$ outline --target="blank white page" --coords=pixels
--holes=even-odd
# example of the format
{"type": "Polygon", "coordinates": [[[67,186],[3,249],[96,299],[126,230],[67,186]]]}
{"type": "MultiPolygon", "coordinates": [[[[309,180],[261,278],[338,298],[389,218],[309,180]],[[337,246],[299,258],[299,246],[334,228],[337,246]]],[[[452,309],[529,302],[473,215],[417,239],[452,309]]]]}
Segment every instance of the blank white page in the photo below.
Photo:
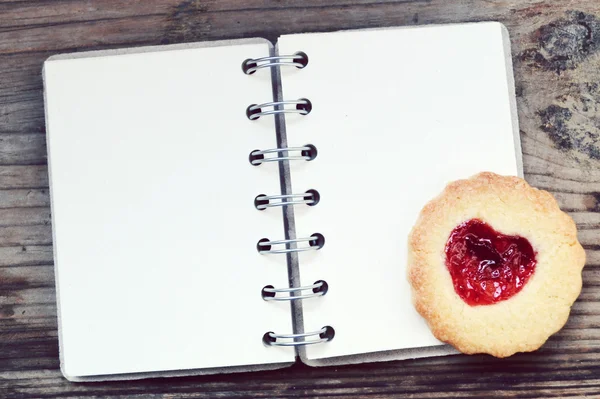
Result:
{"type": "Polygon", "coordinates": [[[313,162],[294,163],[290,169],[294,193],[316,188],[321,194],[320,203],[313,207],[295,206],[296,235],[302,237],[317,232],[323,234],[326,241],[322,250],[299,253],[299,271],[303,286],[324,278],[330,286],[326,296],[303,301],[304,328],[309,332],[330,324],[337,333],[331,342],[307,347],[307,359],[313,359],[439,345],[413,307],[406,275],[407,238],[421,208],[441,191],[448,182],[486,170],[508,175],[518,174],[518,138],[508,36],[501,24],[495,23],[291,35],[282,37],[278,42],[279,54],[307,53],[310,61],[304,69],[282,69],[284,99],[308,98],[314,107],[308,116],[289,115],[285,118],[289,145],[315,144],[319,152],[313,162]]]}
{"type": "Polygon", "coordinates": [[[287,286],[286,257],[266,257],[257,253],[256,244],[261,237],[281,238],[284,233],[281,212],[258,212],[253,205],[255,195],[280,193],[279,176],[276,163],[253,167],[248,160],[250,151],[276,146],[275,128],[271,117],[250,122],[244,112],[248,105],[273,99],[269,73],[246,76],[241,69],[243,59],[268,56],[270,45],[265,39],[247,42],[144,49],[121,55],[92,54],[85,58],[49,60],[45,65],[48,140],[55,252],[59,308],[62,370],[68,378],[114,374],[166,371],[293,362],[294,349],[265,347],[261,339],[266,331],[291,331],[290,305],[264,302],[260,293],[264,285],[287,286]]]}

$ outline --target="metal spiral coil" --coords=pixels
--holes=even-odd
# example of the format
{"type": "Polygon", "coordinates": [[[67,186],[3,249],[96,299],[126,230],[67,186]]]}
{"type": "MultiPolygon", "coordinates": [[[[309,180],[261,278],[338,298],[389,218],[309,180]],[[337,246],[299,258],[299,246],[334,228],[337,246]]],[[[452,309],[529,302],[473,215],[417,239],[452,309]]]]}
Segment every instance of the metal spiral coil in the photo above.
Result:
{"type": "Polygon", "coordinates": [[[307,66],[308,62],[308,56],[303,52],[298,52],[291,55],[281,55],[265,57],[254,59],[247,59],[242,62],[242,69],[245,74],[249,75],[253,74],[258,70],[264,68],[270,68],[282,66],[292,66],[301,69],[307,66]]]}
{"type": "Polygon", "coordinates": [[[260,254],[283,254],[308,251],[321,249],[325,245],[325,240],[324,236],[318,233],[315,233],[309,237],[290,239],[278,240],[272,241],[266,238],[258,241],[257,245],[257,249],[260,254]],[[290,244],[302,243],[307,241],[310,245],[303,247],[294,247],[290,248],[290,244]],[[277,246],[280,245],[285,245],[285,248],[279,249],[272,249],[273,246],[277,246]]]}
{"type": "Polygon", "coordinates": [[[255,166],[268,162],[277,162],[295,160],[293,161],[300,160],[310,161],[316,158],[317,152],[316,147],[310,144],[300,147],[286,147],[263,150],[255,150],[250,153],[249,158],[250,163],[255,166]],[[276,154],[277,156],[269,158],[264,157],[269,154],[276,154]],[[289,155],[290,152],[300,152],[300,155],[289,155]]]}
{"type": "Polygon", "coordinates": [[[266,345],[273,346],[299,346],[317,344],[331,341],[335,335],[335,330],[330,326],[325,326],[319,330],[305,333],[291,334],[277,334],[273,332],[268,332],[264,334],[263,341],[266,345]],[[305,338],[309,338],[313,337],[317,339],[306,340],[305,338]],[[303,340],[298,341],[299,338],[303,340]]]}
{"type": "Polygon", "coordinates": [[[267,286],[263,288],[261,292],[262,296],[265,301],[288,301],[299,300],[316,297],[323,296],[328,292],[328,285],[326,281],[320,280],[311,285],[292,288],[275,288],[272,286],[267,286]],[[309,290],[312,292],[305,294],[295,295],[296,292],[306,291],[309,290]],[[289,294],[286,296],[277,296],[277,294],[289,294]]]}
{"type": "Polygon", "coordinates": [[[302,115],[308,115],[312,110],[312,103],[306,98],[295,100],[289,100],[268,102],[260,104],[252,104],[246,108],[246,116],[251,120],[256,120],[263,116],[285,113],[296,113],[302,115]],[[285,107],[292,105],[293,108],[285,107]]]}

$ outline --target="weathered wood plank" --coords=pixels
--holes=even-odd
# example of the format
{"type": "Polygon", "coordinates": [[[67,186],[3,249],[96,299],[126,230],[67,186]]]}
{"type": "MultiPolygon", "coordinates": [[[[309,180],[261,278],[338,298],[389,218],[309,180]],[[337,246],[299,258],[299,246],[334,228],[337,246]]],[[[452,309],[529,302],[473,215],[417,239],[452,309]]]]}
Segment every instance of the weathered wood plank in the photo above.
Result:
{"type": "Polygon", "coordinates": [[[588,267],[594,265],[592,266],[596,266],[600,265],[600,250],[595,250],[590,249],[586,250],[586,264],[588,267]]]}
{"type": "Polygon", "coordinates": [[[587,215],[595,214],[595,213],[600,207],[600,196],[597,196],[596,193],[585,194],[558,192],[552,192],[562,210],[568,212],[572,215],[578,211],[592,211],[585,214],[587,215]]]}
{"type": "Polygon", "coordinates": [[[39,266],[24,266],[16,268],[0,268],[0,285],[2,292],[6,292],[6,290],[18,291],[22,289],[43,287],[50,288],[54,288],[54,280],[53,265],[41,265],[39,266]]]}
{"type": "Polygon", "coordinates": [[[7,101],[0,104],[0,132],[32,132],[30,131],[44,132],[45,127],[44,122],[43,99],[39,96],[32,100],[25,100],[17,102],[13,102],[7,101]]]}
{"type": "Polygon", "coordinates": [[[51,216],[49,207],[39,207],[37,208],[14,208],[4,209],[0,208],[0,227],[17,226],[50,225],[51,216]]]}
{"type": "Polygon", "coordinates": [[[46,164],[46,137],[42,134],[0,134],[0,165],[41,165],[46,164]]]}
{"type": "Polygon", "coordinates": [[[33,188],[31,189],[0,190],[0,208],[30,207],[46,207],[50,206],[49,189],[41,189],[33,188]]]}
{"type": "MultiPolygon", "coordinates": [[[[277,34],[304,31],[319,31],[343,28],[372,27],[421,23],[437,23],[489,19],[503,20],[513,28],[516,14],[535,13],[535,5],[549,17],[554,17],[565,10],[565,6],[531,1],[525,2],[514,0],[474,7],[470,2],[451,3],[440,0],[423,1],[419,0],[394,2],[384,1],[330,1],[324,2],[313,0],[300,5],[290,2],[285,5],[273,5],[258,1],[247,7],[231,0],[219,2],[201,1],[166,2],[170,7],[148,7],[140,12],[140,5],[125,10],[118,2],[110,2],[99,11],[99,17],[73,12],[77,7],[69,2],[63,8],[66,12],[57,12],[59,18],[45,20],[42,15],[40,23],[30,23],[0,31],[0,53],[13,53],[17,51],[42,51],[95,46],[106,44],[133,43],[174,39],[187,41],[219,37],[245,37],[260,32],[273,36],[277,34]],[[255,24],[259,15],[262,20],[269,20],[270,24],[255,24]],[[17,34],[28,39],[16,41],[17,34]],[[83,25],[88,35],[81,35],[83,25]],[[354,12],[343,12],[351,8],[354,12]]],[[[596,4],[593,0],[581,0],[576,7],[583,11],[594,11],[596,4]]],[[[531,25],[524,25],[525,30],[535,25],[536,19],[532,18],[531,25]]],[[[544,19],[538,17],[539,25],[544,19]]],[[[47,14],[45,18],[53,18],[47,14]]]]}
{"type": "Polygon", "coordinates": [[[0,267],[15,267],[35,265],[45,265],[52,264],[53,260],[53,250],[51,245],[29,245],[23,246],[0,246],[0,267]]]}
{"type": "Polygon", "coordinates": [[[578,238],[581,244],[581,245],[594,248],[600,246],[600,230],[592,229],[588,230],[578,230],[578,238]]]}
{"type": "MultiPolygon", "coordinates": [[[[547,175],[562,179],[583,182],[587,182],[594,183],[600,181],[600,169],[590,168],[582,168],[572,164],[569,166],[557,164],[551,161],[528,155],[524,155],[524,170],[526,174],[537,175],[547,175]]],[[[554,156],[554,160],[558,157],[554,156]]]]}
{"type": "Polygon", "coordinates": [[[0,337],[7,336],[13,337],[16,332],[27,331],[43,329],[52,332],[57,332],[57,308],[56,303],[43,303],[41,304],[7,304],[0,307],[0,337]]]}
{"type": "Polygon", "coordinates": [[[0,190],[20,188],[39,189],[44,189],[48,188],[48,171],[46,165],[38,165],[16,166],[12,165],[10,166],[0,166],[0,190]]]}
{"type": "MultiPolygon", "coordinates": [[[[255,11],[262,11],[279,9],[288,10],[300,8],[305,9],[314,8],[322,9],[326,8],[370,5],[375,6],[390,2],[379,0],[355,0],[350,2],[346,0],[305,1],[301,7],[294,1],[282,1],[266,3],[262,0],[248,0],[241,4],[235,1],[203,2],[187,2],[183,4],[176,0],[148,0],[144,2],[135,2],[126,8],[122,8],[122,3],[117,0],[107,1],[95,4],[93,10],[93,16],[90,15],[90,7],[75,1],[53,1],[53,7],[39,7],[39,3],[34,1],[24,2],[18,0],[14,2],[4,0],[0,5],[0,11],[9,10],[18,17],[11,20],[3,20],[2,30],[18,29],[26,26],[62,23],[68,18],[69,21],[87,22],[128,16],[143,15],[170,15],[176,7],[183,12],[215,13],[226,12],[255,11]]],[[[412,1],[398,0],[396,4],[409,3],[412,1]]]]}
{"type": "Polygon", "coordinates": [[[0,92],[0,134],[7,133],[44,133],[45,128],[43,114],[42,69],[43,61],[52,54],[48,52],[31,54],[25,57],[21,56],[0,55],[0,92]]]}
{"type": "Polygon", "coordinates": [[[556,335],[559,337],[563,336],[563,334],[570,337],[576,341],[577,341],[578,337],[586,335],[586,331],[600,328],[600,316],[596,314],[594,315],[583,315],[575,313],[572,313],[568,321],[563,330],[562,330],[556,335]],[[571,330],[571,329],[575,331],[573,335],[568,335],[567,330],[571,330]]]}
{"type": "Polygon", "coordinates": [[[527,174],[526,179],[528,183],[538,188],[554,192],[578,193],[581,194],[595,194],[600,192],[600,181],[594,182],[583,182],[571,180],[561,179],[553,176],[537,174],[527,174]]]}
{"type": "Polygon", "coordinates": [[[583,278],[583,283],[584,287],[591,287],[586,289],[594,290],[594,292],[599,290],[596,286],[600,285],[600,268],[593,265],[587,264],[582,274],[583,278]]]}
{"type": "MultiPolygon", "coordinates": [[[[10,334],[11,342],[17,341],[25,334],[34,333],[39,334],[42,329],[54,337],[55,332],[56,307],[54,273],[52,265],[43,265],[41,266],[27,266],[8,268],[0,268],[0,321],[0,337],[5,334],[10,334]],[[17,322],[12,324],[8,321],[17,322]]],[[[0,358],[3,352],[0,351],[0,358]]]]}
{"type": "Polygon", "coordinates": [[[24,288],[13,293],[8,290],[3,290],[3,295],[0,296],[0,306],[10,305],[10,306],[22,303],[34,304],[53,304],[56,302],[55,291],[54,287],[41,287],[37,288],[24,288]]]}
{"type": "MultiPolygon", "coordinates": [[[[571,378],[566,377],[560,378],[551,372],[540,375],[527,370],[522,370],[523,380],[531,381],[529,386],[510,379],[510,375],[491,368],[481,367],[471,364],[469,371],[479,377],[482,383],[476,384],[469,381],[469,374],[449,371],[445,373],[433,372],[434,368],[430,364],[416,368],[420,374],[401,372],[401,365],[394,368],[382,365],[382,374],[373,375],[366,366],[354,366],[348,369],[347,375],[342,375],[334,369],[321,369],[302,379],[293,379],[294,375],[308,373],[302,366],[297,366],[290,370],[270,373],[255,373],[248,385],[248,392],[253,397],[269,397],[263,390],[267,390],[277,397],[306,397],[315,393],[328,397],[346,397],[356,391],[356,387],[360,387],[360,394],[397,395],[418,393],[418,397],[443,397],[444,393],[434,391],[438,384],[449,388],[447,394],[456,393],[463,397],[489,397],[490,389],[506,385],[526,396],[533,392],[547,392],[549,397],[553,396],[551,388],[570,388],[574,392],[586,392],[585,387],[594,388],[599,380],[578,369],[571,369],[571,378]],[[275,374],[281,382],[268,377],[275,374]],[[586,381],[584,384],[576,384],[579,379],[586,381]]],[[[210,378],[176,379],[170,380],[169,392],[178,397],[227,397],[236,396],[236,381],[250,376],[241,375],[231,381],[219,379],[213,382],[210,378]],[[199,382],[203,388],[197,393],[199,382]]],[[[44,394],[43,388],[60,389],[72,394],[85,392],[81,384],[67,384],[60,377],[40,373],[28,372],[29,378],[20,380],[13,386],[15,390],[32,395],[44,394]],[[43,386],[36,389],[34,381],[43,376],[43,386]]],[[[163,391],[165,387],[164,382],[159,380],[141,383],[135,382],[124,384],[110,383],[102,384],[103,392],[107,395],[117,392],[138,395],[158,390],[163,391]]]]}
{"type": "Polygon", "coordinates": [[[9,246],[48,245],[52,244],[52,237],[51,226],[47,225],[35,225],[31,226],[16,226],[0,227],[0,246],[9,246]]]}
{"type": "Polygon", "coordinates": [[[22,52],[45,52],[49,50],[60,52],[66,49],[87,48],[104,44],[113,46],[118,45],[144,44],[151,42],[160,42],[162,38],[162,29],[155,29],[164,24],[166,18],[150,14],[136,15],[120,18],[106,19],[85,24],[85,37],[81,31],[82,23],[55,23],[50,30],[47,25],[29,26],[25,28],[0,31],[0,54],[12,55],[22,52]],[[131,29],[131,26],[137,26],[139,29],[131,29]],[[17,40],[24,37],[28,40],[17,40]],[[22,43],[16,47],[15,43],[22,43]]]}

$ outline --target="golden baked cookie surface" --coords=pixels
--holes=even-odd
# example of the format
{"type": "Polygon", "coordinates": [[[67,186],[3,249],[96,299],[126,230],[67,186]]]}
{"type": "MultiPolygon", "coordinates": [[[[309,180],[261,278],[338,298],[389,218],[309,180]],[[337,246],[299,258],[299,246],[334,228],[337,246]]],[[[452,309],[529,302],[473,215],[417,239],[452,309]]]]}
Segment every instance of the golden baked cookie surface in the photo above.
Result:
{"type": "Polygon", "coordinates": [[[531,187],[522,179],[485,172],[468,179],[454,182],[448,185],[443,192],[424,207],[409,237],[408,277],[412,288],[413,299],[416,309],[425,319],[436,337],[465,353],[486,353],[499,357],[509,356],[517,352],[535,350],[564,325],[569,315],[571,306],[581,291],[581,274],[585,261],[585,253],[578,241],[576,227],[572,219],[560,210],[555,200],[549,193],[531,187]],[[521,237],[527,240],[535,251],[535,270],[517,293],[504,300],[482,306],[469,305],[457,292],[447,265],[445,249],[451,233],[460,225],[471,220],[479,220],[504,235],[521,237]]]}

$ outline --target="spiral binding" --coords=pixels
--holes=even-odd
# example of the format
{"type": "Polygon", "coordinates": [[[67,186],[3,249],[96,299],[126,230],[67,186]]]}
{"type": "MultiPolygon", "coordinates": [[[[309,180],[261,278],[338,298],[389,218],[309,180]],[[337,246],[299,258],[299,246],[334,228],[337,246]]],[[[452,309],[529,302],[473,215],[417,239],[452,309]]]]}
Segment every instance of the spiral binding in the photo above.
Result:
{"type": "Polygon", "coordinates": [[[321,249],[324,245],[325,239],[320,233],[316,233],[309,237],[290,239],[279,240],[271,241],[267,239],[261,239],[257,244],[257,249],[260,254],[283,254],[316,250],[321,249]],[[290,248],[289,244],[301,243],[302,242],[308,242],[310,246],[290,248]],[[271,249],[271,246],[284,245],[287,247],[283,249],[271,249]]]}
{"type": "Polygon", "coordinates": [[[304,68],[308,63],[308,56],[302,52],[298,52],[291,55],[282,55],[265,57],[254,59],[248,59],[242,62],[242,69],[245,74],[250,75],[263,68],[268,68],[283,66],[293,66],[300,69],[304,68]]]}
{"type": "Polygon", "coordinates": [[[252,165],[257,166],[266,162],[277,162],[293,160],[301,160],[310,161],[316,158],[317,152],[316,147],[310,144],[300,147],[286,147],[263,150],[255,150],[250,153],[249,160],[252,165]],[[272,154],[277,153],[277,157],[265,158],[265,154],[272,154]],[[300,152],[300,155],[290,157],[289,152],[296,152],[300,152]],[[280,153],[286,153],[286,155],[280,155],[280,153]]]}
{"type": "Polygon", "coordinates": [[[255,198],[255,207],[259,210],[264,210],[271,207],[289,206],[290,205],[305,204],[313,207],[318,202],[316,190],[309,190],[308,192],[300,194],[276,195],[266,196],[268,195],[260,195],[255,198]],[[274,200],[280,200],[280,202],[270,202],[274,200]]]}
{"type": "MultiPolygon", "coordinates": [[[[321,234],[315,233],[308,237],[278,240],[270,240],[266,238],[259,240],[256,247],[259,254],[287,254],[320,249],[325,245],[325,237],[321,234]],[[299,243],[309,243],[304,246],[298,246],[299,243]],[[282,244],[284,248],[272,248],[282,244]]],[[[252,151],[249,156],[249,160],[252,165],[256,166],[269,162],[278,162],[302,160],[307,161],[313,160],[317,154],[317,150],[314,145],[308,144],[301,147],[286,147],[252,151]],[[292,152],[299,152],[299,155],[291,155],[292,152]],[[269,154],[276,156],[264,157],[269,154]]],[[[252,104],[247,107],[246,112],[247,119],[254,121],[262,116],[292,113],[307,115],[312,111],[312,102],[304,97],[296,100],[273,101],[260,104],[252,104]]],[[[333,339],[335,332],[331,326],[325,326],[319,330],[305,333],[287,334],[277,334],[271,331],[264,334],[263,339],[264,344],[270,346],[299,346],[317,344],[327,342],[333,339]]],[[[320,280],[311,285],[289,288],[276,288],[272,286],[264,286],[261,292],[264,301],[296,301],[325,295],[329,289],[326,281],[320,280]]],[[[301,51],[291,55],[279,55],[246,60],[242,62],[242,69],[245,74],[250,75],[263,68],[273,68],[281,66],[292,66],[301,69],[308,65],[308,56],[301,51]]],[[[304,204],[311,206],[316,205],[320,199],[320,194],[315,190],[309,190],[305,193],[295,194],[267,195],[261,194],[255,197],[254,204],[257,210],[264,210],[268,208],[304,204]]]]}
{"type": "Polygon", "coordinates": [[[301,115],[308,115],[312,110],[312,103],[307,99],[304,98],[296,100],[278,101],[268,102],[260,104],[252,104],[247,107],[246,114],[250,120],[256,120],[262,116],[279,114],[284,113],[297,113],[301,115]],[[293,105],[295,108],[278,108],[279,105],[283,107],[287,105],[293,105]],[[263,108],[271,108],[273,109],[263,110],[263,108]]]}
{"type": "Polygon", "coordinates": [[[266,345],[273,346],[296,346],[316,344],[320,343],[327,342],[333,339],[335,332],[333,328],[329,326],[323,326],[320,330],[306,333],[290,334],[277,334],[273,332],[267,332],[263,337],[263,341],[266,345]],[[308,341],[303,338],[318,337],[318,339],[308,340],[308,341]],[[294,341],[287,341],[279,342],[283,339],[290,339],[294,341]],[[297,341],[298,337],[305,340],[297,341]]]}
{"type": "Polygon", "coordinates": [[[292,288],[275,288],[272,286],[267,286],[262,289],[262,296],[265,301],[290,301],[311,298],[325,295],[328,290],[328,285],[326,281],[320,280],[311,285],[292,288]],[[309,289],[312,293],[300,295],[293,295],[293,293],[300,291],[305,291],[309,289]],[[287,296],[276,296],[280,293],[285,293],[290,294],[287,296]]]}

